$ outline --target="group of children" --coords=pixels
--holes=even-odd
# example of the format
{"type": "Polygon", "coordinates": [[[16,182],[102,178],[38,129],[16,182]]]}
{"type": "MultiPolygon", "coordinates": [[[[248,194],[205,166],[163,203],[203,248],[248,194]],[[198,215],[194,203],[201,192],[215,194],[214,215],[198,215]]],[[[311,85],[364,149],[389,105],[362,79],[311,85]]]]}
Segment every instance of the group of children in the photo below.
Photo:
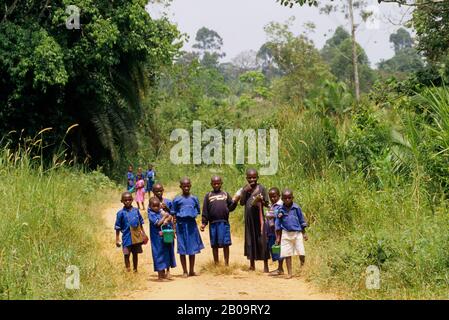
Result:
{"type": "MultiPolygon", "coordinates": [[[[152,185],[153,197],[149,198],[148,209],[150,237],[154,267],[160,281],[168,281],[170,277],[170,268],[176,267],[174,248],[174,235],[176,235],[177,248],[183,271],[183,277],[195,276],[195,257],[204,247],[195,218],[201,213],[201,232],[209,225],[209,235],[215,264],[219,263],[219,248],[223,248],[225,266],[229,265],[229,247],[232,243],[230,230],[229,215],[239,204],[245,207],[245,241],[244,254],[250,261],[250,270],[255,270],[255,260],[264,260],[264,272],[268,272],[268,261],[269,257],[278,262],[278,268],[269,275],[284,275],[283,260],[287,263],[288,278],[292,278],[292,256],[299,255],[301,266],[305,263],[304,241],[307,237],[305,230],[307,224],[301,209],[294,201],[293,191],[286,189],[281,192],[274,186],[267,192],[263,185],[258,183],[258,173],[254,168],[246,171],[247,184],[232,196],[221,189],[223,182],[220,176],[212,176],[211,181],[212,190],[205,195],[201,212],[198,198],[190,193],[191,181],[187,177],[180,180],[181,195],[175,197],[172,201],[163,197],[164,187],[159,183],[152,185]],[[188,270],[186,256],[189,256],[189,266],[188,270]],[[264,207],[269,209],[266,215],[264,212],[264,207]]],[[[130,188],[128,192],[123,192],[121,200],[124,206],[117,214],[115,226],[117,247],[122,246],[126,269],[130,271],[130,254],[133,254],[133,269],[137,273],[138,254],[142,252],[142,246],[148,239],[142,226],[144,222],[139,210],[132,206],[133,197],[130,188]],[[122,235],[122,244],[119,238],[120,231],[122,235]]]]}
{"type": "Polygon", "coordinates": [[[143,172],[141,167],[138,167],[137,173],[135,176],[133,172],[133,167],[131,164],[128,168],[127,177],[127,192],[136,192],[136,196],[135,200],[137,204],[139,211],[141,206],[144,211],[146,206],[144,205],[145,197],[145,193],[148,193],[149,195],[152,190],[155,180],[156,175],[152,164],[148,164],[148,171],[143,172]]]}

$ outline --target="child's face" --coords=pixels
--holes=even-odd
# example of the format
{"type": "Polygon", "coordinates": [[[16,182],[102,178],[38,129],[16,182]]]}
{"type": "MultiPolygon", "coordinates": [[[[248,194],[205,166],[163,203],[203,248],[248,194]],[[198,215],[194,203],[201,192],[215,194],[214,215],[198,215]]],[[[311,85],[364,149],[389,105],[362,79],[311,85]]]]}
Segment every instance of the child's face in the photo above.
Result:
{"type": "Polygon", "coordinates": [[[153,187],[152,191],[156,197],[158,197],[160,199],[162,198],[164,189],[163,188],[162,186],[157,185],[153,187]]]}
{"type": "Polygon", "coordinates": [[[137,172],[139,173],[137,174],[141,174],[142,173],[142,169],[143,168],[139,167],[137,172]]]}
{"type": "Polygon", "coordinates": [[[128,169],[129,172],[132,172],[133,171],[133,167],[131,166],[129,166],[128,169]]]}
{"type": "Polygon", "coordinates": [[[129,208],[132,207],[133,198],[131,194],[124,194],[126,195],[122,196],[121,202],[122,202],[125,208],[129,208]]]}
{"type": "Polygon", "coordinates": [[[271,204],[274,204],[278,202],[280,198],[280,197],[279,193],[274,190],[271,190],[269,193],[269,197],[271,204]]]}
{"type": "Polygon", "coordinates": [[[293,203],[293,201],[294,197],[292,193],[288,192],[289,193],[283,193],[282,196],[282,200],[284,204],[286,207],[290,207],[293,203]]]}
{"type": "Polygon", "coordinates": [[[150,164],[148,167],[148,170],[152,170],[153,168],[152,164],[151,166],[150,164]]]}
{"type": "Polygon", "coordinates": [[[258,174],[255,172],[251,172],[249,173],[248,173],[246,177],[247,181],[252,187],[256,186],[258,179],[258,174]]]}
{"type": "Polygon", "coordinates": [[[217,178],[211,180],[211,185],[214,191],[216,192],[220,191],[222,184],[222,183],[221,179],[217,178]]]}
{"type": "Polygon", "coordinates": [[[158,201],[151,201],[150,205],[150,209],[154,212],[159,212],[160,208],[160,202],[158,201]]]}
{"type": "Polygon", "coordinates": [[[189,181],[184,181],[180,184],[180,188],[182,189],[184,195],[188,195],[190,194],[191,184],[189,181]]]}

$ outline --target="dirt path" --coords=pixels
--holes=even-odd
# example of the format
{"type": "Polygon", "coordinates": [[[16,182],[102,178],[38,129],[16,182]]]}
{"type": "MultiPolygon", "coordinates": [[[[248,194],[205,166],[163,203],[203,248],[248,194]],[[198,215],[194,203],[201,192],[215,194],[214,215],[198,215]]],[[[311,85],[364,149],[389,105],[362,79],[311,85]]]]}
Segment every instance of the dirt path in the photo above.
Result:
{"type": "MultiPolygon", "coordinates": [[[[271,277],[261,272],[263,265],[261,261],[256,263],[256,272],[247,271],[249,262],[243,254],[243,240],[232,233],[232,245],[230,249],[230,267],[226,268],[222,266],[216,268],[213,264],[212,252],[209,241],[207,228],[201,235],[205,248],[196,258],[195,270],[200,276],[186,278],[182,278],[182,269],[179,259],[179,255],[176,255],[177,265],[171,272],[173,280],[169,282],[157,282],[157,273],[152,270],[151,245],[144,246],[144,253],[139,256],[139,270],[137,274],[123,276],[133,277],[137,284],[137,289],[125,289],[116,296],[121,299],[196,299],[212,300],[217,299],[284,299],[339,299],[336,295],[321,293],[310,284],[297,275],[292,279],[288,280],[281,277],[271,277]]],[[[103,211],[103,219],[108,231],[110,230],[110,239],[114,239],[114,230],[110,227],[114,224],[116,212],[121,208],[121,204],[115,201],[103,211]]],[[[123,264],[123,257],[120,250],[110,250],[107,255],[114,263],[123,264]]],[[[146,212],[141,211],[145,221],[145,229],[148,234],[148,218],[146,212]]],[[[168,198],[174,199],[176,191],[170,190],[164,194],[168,198]]],[[[270,270],[275,269],[275,264],[270,261],[270,270]]],[[[220,259],[222,263],[222,250],[220,250],[220,259]]]]}

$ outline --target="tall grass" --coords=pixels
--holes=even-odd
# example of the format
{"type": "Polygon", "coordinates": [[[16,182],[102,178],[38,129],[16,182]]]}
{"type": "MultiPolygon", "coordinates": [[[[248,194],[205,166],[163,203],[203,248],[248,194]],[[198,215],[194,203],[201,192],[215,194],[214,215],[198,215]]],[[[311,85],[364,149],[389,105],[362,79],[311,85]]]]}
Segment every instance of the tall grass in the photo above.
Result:
{"type": "MultiPolygon", "coordinates": [[[[39,157],[31,154],[31,149],[24,143],[18,149],[12,150],[7,146],[0,149],[0,195],[3,200],[0,206],[0,274],[0,299],[95,299],[110,296],[116,285],[114,281],[114,267],[101,255],[98,235],[103,228],[99,209],[104,201],[101,194],[115,186],[100,172],[85,173],[81,169],[69,168],[57,156],[50,167],[45,168],[39,157]],[[80,290],[70,290],[65,287],[65,282],[68,275],[65,270],[72,265],[80,269],[80,290]]],[[[28,145],[39,145],[39,140],[29,141],[28,145]]]]}

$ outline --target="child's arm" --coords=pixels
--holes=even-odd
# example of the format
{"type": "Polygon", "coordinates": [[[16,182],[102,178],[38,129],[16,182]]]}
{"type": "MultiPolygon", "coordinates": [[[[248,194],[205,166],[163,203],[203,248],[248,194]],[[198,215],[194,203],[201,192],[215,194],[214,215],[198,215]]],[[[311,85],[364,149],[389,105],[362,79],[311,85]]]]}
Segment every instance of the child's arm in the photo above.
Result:
{"type": "Polygon", "coordinates": [[[121,246],[120,239],[120,235],[119,237],[120,233],[120,230],[116,230],[116,246],[119,247],[121,246]]]}
{"type": "Polygon", "coordinates": [[[280,244],[281,240],[282,230],[277,230],[275,231],[276,235],[276,239],[275,244],[278,245],[280,244]]]}
{"type": "Polygon", "coordinates": [[[308,235],[306,233],[306,229],[308,226],[301,209],[300,207],[298,211],[297,209],[297,213],[299,220],[299,222],[301,226],[304,240],[307,241],[308,239],[308,235]]]}
{"type": "Polygon", "coordinates": [[[204,198],[203,202],[202,217],[202,224],[200,228],[201,231],[203,232],[208,223],[208,214],[209,216],[208,207],[208,199],[209,193],[207,193],[204,198]]]}

